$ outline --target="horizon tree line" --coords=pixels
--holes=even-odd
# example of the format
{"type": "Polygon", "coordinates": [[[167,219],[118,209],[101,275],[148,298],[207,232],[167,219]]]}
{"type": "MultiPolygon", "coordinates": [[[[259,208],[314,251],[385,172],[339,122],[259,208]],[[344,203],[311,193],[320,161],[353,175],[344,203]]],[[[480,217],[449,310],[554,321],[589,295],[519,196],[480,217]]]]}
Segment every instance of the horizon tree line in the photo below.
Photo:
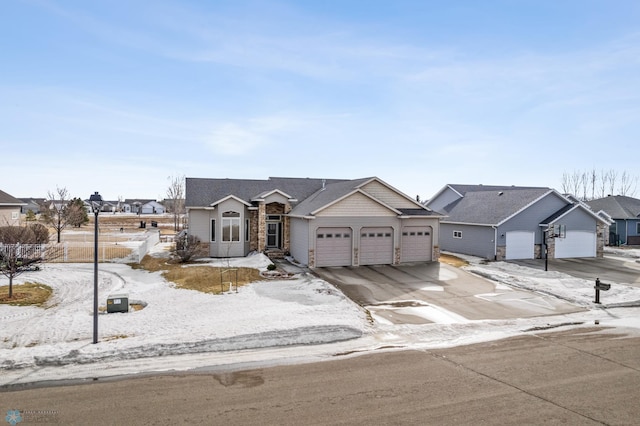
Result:
{"type": "Polygon", "coordinates": [[[583,201],[587,201],[605,197],[609,195],[618,195],[634,197],[637,191],[639,179],[638,175],[633,175],[626,171],[619,171],[616,169],[604,169],[598,170],[594,168],[589,170],[574,170],[570,172],[565,171],[562,176],[561,187],[563,193],[568,193],[573,195],[583,201]]]}

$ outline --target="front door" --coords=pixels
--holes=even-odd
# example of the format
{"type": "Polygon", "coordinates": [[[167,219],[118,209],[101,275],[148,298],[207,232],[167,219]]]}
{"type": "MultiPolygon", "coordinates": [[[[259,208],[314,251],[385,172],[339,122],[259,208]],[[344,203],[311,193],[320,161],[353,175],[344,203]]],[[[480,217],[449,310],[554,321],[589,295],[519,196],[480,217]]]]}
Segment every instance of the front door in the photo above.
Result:
{"type": "Polygon", "coordinates": [[[267,227],[267,231],[266,246],[269,248],[280,248],[280,236],[281,222],[267,222],[266,227],[267,227]]]}

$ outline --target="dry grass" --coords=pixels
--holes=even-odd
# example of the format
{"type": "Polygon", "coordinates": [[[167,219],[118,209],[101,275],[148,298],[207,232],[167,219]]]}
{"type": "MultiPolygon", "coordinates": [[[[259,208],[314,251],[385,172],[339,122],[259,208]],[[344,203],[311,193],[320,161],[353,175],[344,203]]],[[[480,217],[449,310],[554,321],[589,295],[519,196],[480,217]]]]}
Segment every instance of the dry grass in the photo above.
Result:
{"type": "Polygon", "coordinates": [[[452,255],[446,254],[441,254],[439,260],[442,263],[457,267],[460,267],[468,265],[468,262],[462,259],[452,255]]]}
{"type": "Polygon", "coordinates": [[[9,299],[9,286],[0,286],[0,304],[5,304],[17,306],[41,306],[48,301],[54,291],[48,286],[43,284],[26,282],[28,283],[13,285],[13,296],[9,299]]]}
{"type": "Polygon", "coordinates": [[[229,290],[229,283],[232,283],[234,289],[241,286],[254,282],[262,280],[258,270],[251,268],[242,267],[236,268],[224,268],[200,265],[196,263],[183,264],[171,263],[165,258],[158,258],[150,256],[145,256],[139,264],[135,264],[129,265],[135,268],[144,269],[151,272],[161,271],[164,278],[174,283],[180,288],[195,290],[207,293],[218,294],[229,290]]]}

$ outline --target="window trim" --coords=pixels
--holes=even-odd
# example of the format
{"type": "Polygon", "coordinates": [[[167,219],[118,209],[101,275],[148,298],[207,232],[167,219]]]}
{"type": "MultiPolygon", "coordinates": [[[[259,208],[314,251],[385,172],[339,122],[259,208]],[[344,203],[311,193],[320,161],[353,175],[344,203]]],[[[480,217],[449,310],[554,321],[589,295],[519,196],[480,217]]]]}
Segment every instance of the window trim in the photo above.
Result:
{"type": "Polygon", "coordinates": [[[241,216],[239,212],[233,211],[227,211],[222,214],[222,242],[240,242],[241,226],[241,216]],[[228,230],[228,236],[225,235],[225,230],[228,230]],[[234,229],[238,231],[234,233],[234,229]],[[227,237],[229,239],[224,239],[227,237]]]}
{"type": "Polygon", "coordinates": [[[216,240],[216,219],[214,218],[213,217],[210,221],[210,242],[215,242],[216,240]]]}
{"type": "Polygon", "coordinates": [[[458,239],[462,239],[462,231],[457,230],[453,230],[453,238],[458,239]]]}

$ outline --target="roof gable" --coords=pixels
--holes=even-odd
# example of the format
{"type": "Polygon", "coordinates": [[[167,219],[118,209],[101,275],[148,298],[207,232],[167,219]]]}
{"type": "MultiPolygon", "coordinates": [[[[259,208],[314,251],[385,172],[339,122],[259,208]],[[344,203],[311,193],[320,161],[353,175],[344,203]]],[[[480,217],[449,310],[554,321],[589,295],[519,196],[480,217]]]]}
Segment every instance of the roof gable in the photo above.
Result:
{"type": "Polygon", "coordinates": [[[370,194],[377,199],[395,208],[413,209],[418,208],[424,208],[426,207],[417,201],[389,185],[377,178],[372,178],[367,182],[359,186],[360,189],[370,194]]]}
{"type": "Polygon", "coordinates": [[[374,198],[368,194],[360,190],[355,190],[349,194],[315,211],[311,212],[313,216],[362,216],[365,211],[367,216],[398,216],[400,212],[374,198]]]}

